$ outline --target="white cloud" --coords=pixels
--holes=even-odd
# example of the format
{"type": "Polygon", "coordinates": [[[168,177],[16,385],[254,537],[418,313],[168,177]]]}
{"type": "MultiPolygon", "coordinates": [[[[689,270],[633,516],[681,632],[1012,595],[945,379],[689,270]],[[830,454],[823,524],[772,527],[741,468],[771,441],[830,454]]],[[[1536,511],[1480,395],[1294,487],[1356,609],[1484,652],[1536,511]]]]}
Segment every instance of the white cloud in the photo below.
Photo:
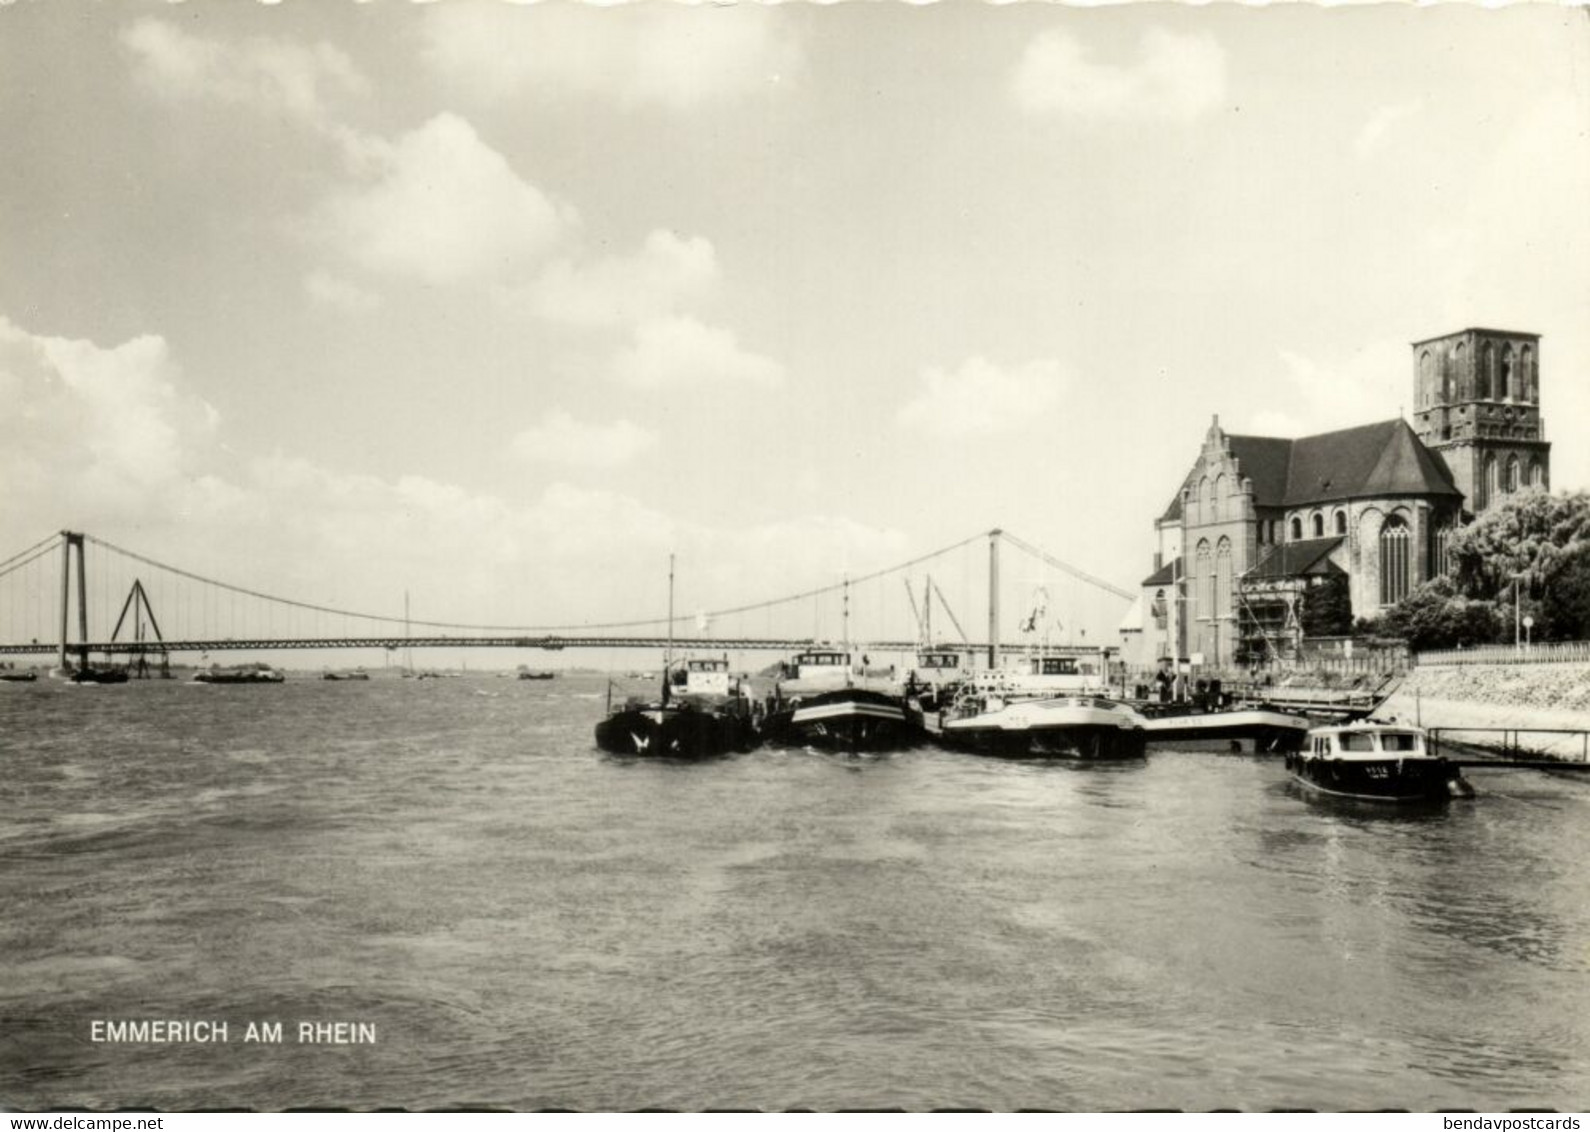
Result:
{"type": "Polygon", "coordinates": [[[146,334],[109,349],[84,340],[34,335],[0,316],[0,405],[0,482],[6,486],[6,518],[26,531],[48,530],[126,515],[136,517],[156,505],[177,516],[205,515],[229,505],[233,497],[226,484],[205,466],[220,454],[214,448],[220,418],[212,405],[179,390],[179,374],[162,337],[146,334]]]}
{"type": "Polygon", "coordinates": [[[1034,360],[1012,368],[1002,368],[978,356],[965,362],[953,373],[931,367],[922,372],[919,393],[900,410],[897,421],[903,426],[943,438],[988,436],[1021,429],[1057,405],[1070,383],[1057,360],[1034,360]]]}
{"type": "Polygon", "coordinates": [[[348,313],[365,313],[379,306],[381,301],[379,296],[356,285],[317,268],[306,276],[304,282],[306,292],[315,304],[330,309],[348,313]]]}
{"type": "MultiPolygon", "coordinates": [[[[237,457],[225,446],[216,412],[187,390],[163,338],[146,334],[114,347],[37,335],[0,320],[0,478],[7,500],[0,512],[0,549],[10,554],[65,526],[226,582],[331,606],[400,615],[405,589],[413,592],[416,618],[513,625],[560,624],[658,614],[667,600],[661,566],[673,550],[691,573],[690,588],[713,607],[780,595],[832,581],[841,565],[863,570],[904,557],[904,535],[830,517],[800,516],[757,526],[682,522],[667,511],[623,493],[556,483],[521,501],[418,475],[388,478],[336,470],[291,453],[237,457]]],[[[648,433],[626,422],[587,427],[553,412],[541,424],[540,435],[575,461],[585,443],[638,453],[654,444],[648,433]]],[[[170,633],[179,636],[205,602],[171,604],[170,589],[157,596],[157,615],[170,633]]],[[[102,560],[93,564],[92,588],[118,601],[136,572],[150,585],[157,572],[139,565],[121,578],[107,578],[102,560]]],[[[793,612],[797,624],[772,626],[773,633],[811,625],[810,607],[793,612]]],[[[770,631],[759,615],[756,633],[770,631]]]]}
{"type": "Polygon", "coordinates": [[[719,270],[712,244],[703,237],[683,238],[665,229],[651,232],[640,251],[627,257],[607,257],[581,264],[566,259],[551,263],[528,292],[532,307],[541,317],[560,322],[591,327],[620,325],[671,312],[690,301],[708,295],[719,282],[719,270]]]}
{"type": "Polygon", "coordinates": [[[195,36],[166,21],[146,16],[122,31],[122,45],[133,56],[135,76],[147,87],[163,97],[178,100],[204,97],[251,108],[259,112],[284,114],[321,129],[331,128],[326,99],[339,94],[363,95],[370,86],[346,54],[324,42],[306,46],[281,40],[259,38],[233,45],[195,36]]]}
{"type": "Polygon", "coordinates": [[[1387,340],[1373,343],[1346,354],[1324,359],[1312,358],[1293,351],[1279,350],[1282,372],[1279,386],[1267,408],[1253,407],[1233,421],[1231,431],[1241,434],[1293,437],[1386,420],[1396,416],[1399,407],[1410,413],[1411,355],[1407,342],[1387,340]]]}
{"type": "Polygon", "coordinates": [[[1363,160],[1382,148],[1391,129],[1398,123],[1420,112],[1424,106],[1422,100],[1413,100],[1380,108],[1368,119],[1355,138],[1354,149],[1356,156],[1363,160]]]}
{"type": "Polygon", "coordinates": [[[515,173],[503,156],[484,142],[466,120],[444,112],[389,146],[376,181],[339,193],[323,205],[317,226],[325,238],[356,264],[372,272],[439,285],[524,276],[575,222],[574,214],[515,173]]]}
{"type": "Polygon", "coordinates": [[[1091,59],[1089,47],[1063,30],[1044,31],[1029,43],[1011,78],[1010,91],[1018,106],[1031,113],[1058,113],[1087,118],[1150,118],[1190,120],[1219,106],[1226,92],[1226,56],[1217,39],[1207,34],[1182,35],[1159,28],[1149,28],[1140,40],[1137,57],[1127,64],[1100,62],[1091,59]]]}
{"type": "Polygon", "coordinates": [[[678,389],[703,384],[719,383],[775,386],[783,380],[783,367],[773,360],[741,349],[732,331],[710,326],[686,316],[666,316],[643,320],[636,328],[634,344],[620,353],[613,363],[613,373],[618,380],[633,387],[678,389]]]}
{"type": "Polygon", "coordinates": [[[430,7],[425,25],[426,58],[434,70],[478,99],[507,99],[526,89],[541,89],[609,99],[624,105],[656,104],[681,111],[785,82],[801,66],[801,51],[784,16],[759,5],[633,5],[621,8],[574,5],[453,4],[430,7]]]}
{"type": "Polygon", "coordinates": [[[658,439],[656,434],[625,419],[599,424],[581,423],[564,410],[553,410],[545,415],[541,422],[519,433],[511,442],[510,449],[513,455],[526,460],[589,467],[608,467],[622,464],[655,447],[658,439]]]}

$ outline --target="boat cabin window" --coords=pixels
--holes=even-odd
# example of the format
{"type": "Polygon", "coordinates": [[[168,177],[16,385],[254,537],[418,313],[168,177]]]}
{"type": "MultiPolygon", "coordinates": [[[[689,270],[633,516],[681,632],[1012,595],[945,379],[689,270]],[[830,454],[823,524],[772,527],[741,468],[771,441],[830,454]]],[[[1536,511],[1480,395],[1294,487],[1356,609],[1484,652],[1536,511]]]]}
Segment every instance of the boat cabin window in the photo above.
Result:
{"type": "Polygon", "coordinates": [[[1067,657],[1044,657],[1033,659],[1033,675],[1076,675],[1078,671],[1075,659],[1067,657]]]}
{"type": "Polygon", "coordinates": [[[1338,748],[1345,751],[1354,751],[1363,752],[1375,750],[1374,738],[1371,733],[1342,732],[1337,735],[1338,748]]]}
{"type": "Polygon", "coordinates": [[[953,653],[921,653],[919,657],[919,667],[930,669],[952,669],[960,667],[960,655],[953,653]]]}
{"type": "Polygon", "coordinates": [[[797,664],[804,666],[843,666],[849,663],[848,654],[836,652],[814,652],[799,654],[796,659],[797,664]]]}
{"type": "Polygon", "coordinates": [[[688,671],[693,672],[727,672],[729,667],[728,661],[724,659],[693,660],[687,661],[688,671]]]}
{"type": "Polygon", "coordinates": [[[1401,733],[1389,732],[1381,734],[1382,748],[1387,751],[1404,752],[1412,752],[1418,749],[1417,735],[1410,733],[1401,733]]]}

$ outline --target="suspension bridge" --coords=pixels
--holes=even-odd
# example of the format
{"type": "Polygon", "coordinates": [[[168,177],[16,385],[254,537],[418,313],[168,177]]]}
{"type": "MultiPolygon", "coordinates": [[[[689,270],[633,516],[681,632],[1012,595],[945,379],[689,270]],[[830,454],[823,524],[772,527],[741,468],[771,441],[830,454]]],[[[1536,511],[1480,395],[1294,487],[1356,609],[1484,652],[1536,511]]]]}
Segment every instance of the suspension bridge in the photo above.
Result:
{"type": "Polygon", "coordinates": [[[503,649],[662,649],[791,652],[820,641],[846,641],[882,653],[908,653],[928,643],[946,643],[985,655],[992,666],[1003,647],[1095,647],[1108,643],[1098,631],[1089,643],[1081,623],[1097,612],[1100,593],[1118,600],[1120,612],[1137,595],[1063,561],[1005,530],[979,533],[904,562],[766,600],[697,612],[601,623],[510,625],[416,619],[403,614],[359,611],[269,593],[185,569],[82,532],[59,531],[0,562],[0,656],[53,656],[59,669],[101,661],[147,670],[151,658],[164,666],[172,655],[322,650],[503,649]],[[1020,555],[1023,570],[1002,569],[1001,553],[1020,555]],[[986,600],[986,621],[965,616],[986,600]]]}

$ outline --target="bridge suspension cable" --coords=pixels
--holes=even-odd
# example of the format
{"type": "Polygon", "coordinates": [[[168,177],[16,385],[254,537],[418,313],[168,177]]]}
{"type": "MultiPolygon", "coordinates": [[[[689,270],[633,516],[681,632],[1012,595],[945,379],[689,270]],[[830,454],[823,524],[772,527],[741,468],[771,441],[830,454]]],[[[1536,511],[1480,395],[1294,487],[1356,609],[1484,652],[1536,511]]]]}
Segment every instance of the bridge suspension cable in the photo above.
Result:
{"type": "Polygon", "coordinates": [[[52,534],[34,545],[14,555],[0,563],[0,576],[4,576],[22,568],[41,557],[54,552],[60,547],[60,535],[52,534]]]}
{"type": "Polygon", "coordinates": [[[1103,580],[1055,557],[1043,549],[1025,541],[1005,530],[1002,537],[1013,546],[1039,559],[1048,565],[1086,583],[1127,601],[1135,600],[1138,595],[1103,580]]]}
{"type": "MultiPolygon", "coordinates": [[[[297,609],[388,624],[432,629],[486,632],[526,633],[564,632],[666,626],[670,619],[665,617],[606,622],[552,625],[510,625],[422,620],[335,608],[278,596],[221,581],[159,561],[86,534],[85,539],[96,546],[185,579],[240,595],[297,609]]],[[[731,607],[703,611],[700,616],[716,618],[761,611],[842,591],[848,582],[841,581],[787,596],[731,607]]],[[[959,549],[986,537],[983,531],[957,542],[897,564],[850,578],[848,584],[852,586],[900,572],[959,549]]],[[[677,622],[686,618],[682,615],[671,619],[677,622]]]]}

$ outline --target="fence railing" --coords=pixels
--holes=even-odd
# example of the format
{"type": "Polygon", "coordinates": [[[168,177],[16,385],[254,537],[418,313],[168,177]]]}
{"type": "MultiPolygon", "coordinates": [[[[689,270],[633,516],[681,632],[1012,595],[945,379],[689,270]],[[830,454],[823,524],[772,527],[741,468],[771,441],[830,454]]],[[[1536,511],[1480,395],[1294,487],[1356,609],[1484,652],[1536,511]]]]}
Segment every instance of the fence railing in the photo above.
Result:
{"type": "Polygon", "coordinates": [[[1416,654],[1415,663],[1418,667],[1447,665],[1488,664],[1590,663],[1590,641],[1573,641],[1510,645],[1488,645],[1471,648],[1423,651],[1416,654]]]}

